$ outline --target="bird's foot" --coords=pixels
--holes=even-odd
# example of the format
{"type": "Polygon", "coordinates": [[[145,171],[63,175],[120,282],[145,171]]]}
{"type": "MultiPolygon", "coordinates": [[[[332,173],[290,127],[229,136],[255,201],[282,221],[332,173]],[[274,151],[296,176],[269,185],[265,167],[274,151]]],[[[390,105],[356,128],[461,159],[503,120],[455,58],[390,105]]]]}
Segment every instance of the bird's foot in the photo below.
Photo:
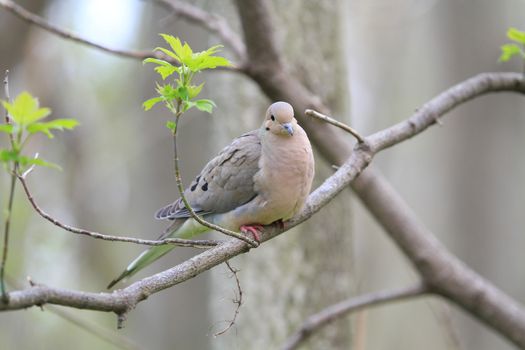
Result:
{"type": "Polygon", "coordinates": [[[276,221],[271,224],[278,226],[276,227],[280,229],[283,230],[284,230],[285,226],[284,220],[280,219],[276,221]]]}
{"type": "Polygon", "coordinates": [[[240,227],[240,231],[244,234],[251,233],[253,237],[253,239],[259,243],[260,243],[260,234],[263,229],[263,226],[258,224],[254,224],[250,225],[243,225],[240,227]]]}

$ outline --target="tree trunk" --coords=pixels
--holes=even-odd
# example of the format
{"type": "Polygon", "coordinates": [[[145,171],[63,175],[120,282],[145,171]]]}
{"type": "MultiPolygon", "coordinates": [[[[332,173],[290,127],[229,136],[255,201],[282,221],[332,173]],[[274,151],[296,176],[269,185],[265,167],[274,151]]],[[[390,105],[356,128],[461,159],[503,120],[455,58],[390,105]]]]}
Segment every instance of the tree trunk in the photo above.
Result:
{"type": "MultiPolygon", "coordinates": [[[[215,348],[265,349],[278,347],[301,323],[309,315],[352,294],[353,287],[352,268],[352,249],[350,229],[351,222],[349,192],[345,192],[319,214],[303,225],[233,261],[233,266],[241,270],[239,276],[243,294],[243,304],[233,330],[215,339],[215,348]]],[[[273,2],[278,43],[289,63],[289,69],[334,109],[335,117],[348,116],[348,104],[347,77],[342,58],[344,54],[339,16],[343,7],[341,2],[279,1],[273,2]],[[278,23],[286,23],[286,31],[279,28],[278,23]]],[[[233,137],[245,131],[259,127],[270,101],[261,98],[260,90],[246,80],[236,76],[213,78],[207,85],[223,93],[218,100],[218,112],[213,118],[218,144],[224,145],[233,137]],[[221,115],[221,110],[227,110],[229,115],[221,115]]],[[[235,292],[235,281],[226,277],[230,275],[223,269],[213,272],[212,287],[213,293],[210,301],[217,323],[213,330],[221,330],[224,321],[232,318],[234,306],[231,300],[235,292]]],[[[349,322],[340,322],[311,341],[311,348],[349,348],[351,329],[349,322]]],[[[317,156],[315,187],[333,172],[331,165],[324,162],[317,156]]],[[[305,112],[296,110],[296,114],[305,112]]]]}

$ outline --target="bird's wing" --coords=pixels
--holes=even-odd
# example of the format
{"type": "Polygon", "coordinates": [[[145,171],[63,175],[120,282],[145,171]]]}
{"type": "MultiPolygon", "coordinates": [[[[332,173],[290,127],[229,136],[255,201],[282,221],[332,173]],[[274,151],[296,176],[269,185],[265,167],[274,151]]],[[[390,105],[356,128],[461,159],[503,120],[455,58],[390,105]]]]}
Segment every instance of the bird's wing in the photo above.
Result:
{"type": "MultiPolygon", "coordinates": [[[[204,215],[212,213],[222,213],[227,212],[240,206],[254,198],[257,194],[254,188],[254,176],[259,170],[259,160],[261,152],[261,144],[257,129],[244,134],[235,139],[208,163],[185,191],[185,195],[189,203],[198,214],[204,215]]],[[[154,216],[158,219],[169,219],[186,218],[191,216],[180,198],[171,204],[158,210],[154,216]]]]}

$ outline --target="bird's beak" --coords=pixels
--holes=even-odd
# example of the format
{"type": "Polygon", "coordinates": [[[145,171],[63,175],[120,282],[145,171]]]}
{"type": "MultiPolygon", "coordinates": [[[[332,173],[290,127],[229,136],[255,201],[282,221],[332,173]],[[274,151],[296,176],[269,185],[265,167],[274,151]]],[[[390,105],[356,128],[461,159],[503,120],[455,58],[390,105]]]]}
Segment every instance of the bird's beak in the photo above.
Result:
{"type": "Polygon", "coordinates": [[[285,123],[283,124],[282,125],[282,126],[290,136],[294,136],[293,135],[294,132],[293,127],[291,123],[285,123]]]}

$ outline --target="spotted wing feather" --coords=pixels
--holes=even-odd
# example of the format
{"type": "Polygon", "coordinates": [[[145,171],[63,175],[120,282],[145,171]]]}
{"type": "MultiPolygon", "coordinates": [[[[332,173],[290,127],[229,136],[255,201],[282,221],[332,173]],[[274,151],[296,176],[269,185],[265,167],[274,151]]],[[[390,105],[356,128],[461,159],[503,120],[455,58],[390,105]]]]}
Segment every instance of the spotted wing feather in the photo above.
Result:
{"type": "MultiPolygon", "coordinates": [[[[235,139],[208,163],[185,191],[185,195],[189,203],[198,214],[203,215],[214,213],[225,213],[246,203],[257,195],[254,189],[254,176],[259,170],[258,164],[261,152],[261,145],[257,130],[244,134],[235,139]]],[[[158,219],[171,219],[186,218],[191,216],[180,198],[171,204],[158,210],[154,216],[158,219]]]]}

